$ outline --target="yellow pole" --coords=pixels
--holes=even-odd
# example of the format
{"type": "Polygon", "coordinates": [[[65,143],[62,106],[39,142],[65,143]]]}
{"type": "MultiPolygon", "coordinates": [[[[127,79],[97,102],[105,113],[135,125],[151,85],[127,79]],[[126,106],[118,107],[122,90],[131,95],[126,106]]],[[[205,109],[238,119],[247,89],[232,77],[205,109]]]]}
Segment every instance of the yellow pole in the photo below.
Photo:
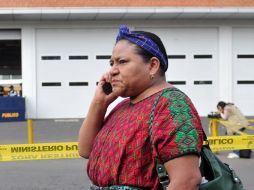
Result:
{"type": "Polygon", "coordinates": [[[215,118],[211,119],[211,128],[212,136],[218,136],[218,123],[217,119],[213,119],[215,118]]]}
{"type": "MultiPolygon", "coordinates": [[[[210,121],[211,135],[213,137],[219,136],[218,135],[218,120],[216,118],[212,118],[210,121]]],[[[214,151],[215,154],[218,154],[218,151],[214,151]]]]}
{"type": "Polygon", "coordinates": [[[33,126],[32,119],[28,119],[27,121],[28,127],[28,144],[33,144],[33,126]]]}

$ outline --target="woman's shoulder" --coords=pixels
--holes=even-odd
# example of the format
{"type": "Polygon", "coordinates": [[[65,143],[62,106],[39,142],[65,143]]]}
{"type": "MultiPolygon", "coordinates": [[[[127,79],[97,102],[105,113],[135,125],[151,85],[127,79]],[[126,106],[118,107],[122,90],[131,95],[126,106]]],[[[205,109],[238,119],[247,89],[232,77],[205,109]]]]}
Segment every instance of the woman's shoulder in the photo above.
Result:
{"type": "Polygon", "coordinates": [[[169,87],[171,88],[167,88],[162,91],[162,97],[169,99],[183,99],[187,98],[189,99],[187,95],[182,91],[179,89],[175,87],[169,87]]]}
{"type": "Polygon", "coordinates": [[[233,104],[227,104],[224,109],[228,111],[232,111],[232,112],[236,110],[238,108],[233,104]]]}
{"type": "Polygon", "coordinates": [[[186,112],[188,112],[194,114],[194,113],[198,115],[197,111],[192,101],[191,100],[184,92],[177,88],[173,87],[171,88],[166,89],[162,92],[162,96],[164,100],[164,101],[161,102],[166,108],[172,112],[176,112],[178,113],[181,109],[181,113],[186,112]]]}

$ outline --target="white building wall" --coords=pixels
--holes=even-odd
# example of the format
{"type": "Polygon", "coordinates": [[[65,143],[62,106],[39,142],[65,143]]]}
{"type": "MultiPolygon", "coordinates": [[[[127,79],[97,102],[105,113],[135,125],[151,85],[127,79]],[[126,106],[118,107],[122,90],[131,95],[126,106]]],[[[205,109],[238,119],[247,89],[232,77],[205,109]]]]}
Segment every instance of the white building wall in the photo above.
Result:
{"type": "Polygon", "coordinates": [[[35,32],[35,28],[30,26],[31,27],[22,27],[21,33],[22,41],[21,39],[22,59],[22,83],[23,81],[22,90],[23,96],[25,97],[26,101],[26,108],[27,118],[37,118],[37,101],[36,80],[37,82],[36,73],[37,75],[36,68],[36,53],[35,32]]]}
{"type": "Polygon", "coordinates": [[[233,55],[232,53],[233,60],[232,64],[233,70],[232,75],[233,73],[233,91],[232,89],[233,102],[242,110],[245,115],[254,115],[254,27],[233,27],[233,33],[232,37],[233,41],[232,45],[233,55]]]}
{"type": "Polygon", "coordinates": [[[224,26],[224,25],[219,27],[219,44],[218,48],[219,52],[219,66],[217,71],[219,79],[217,80],[219,81],[218,86],[219,91],[218,92],[218,97],[217,102],[219,101],[232,102],[232,88],[233,90],[232,81],[232,26],[224,26]]]}

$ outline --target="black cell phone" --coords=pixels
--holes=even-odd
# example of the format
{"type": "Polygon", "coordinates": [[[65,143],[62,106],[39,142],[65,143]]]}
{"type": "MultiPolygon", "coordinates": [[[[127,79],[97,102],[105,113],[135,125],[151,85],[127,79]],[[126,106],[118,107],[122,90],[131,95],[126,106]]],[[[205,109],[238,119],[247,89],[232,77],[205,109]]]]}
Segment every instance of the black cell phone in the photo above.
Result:
{"type": "Polygon", "coordinates": [[[105,82],[107,83],[104,83],[102,87],[105,94],[109,95],[112,91],[112,87],[110,83],[109,82],[105,82]]]}

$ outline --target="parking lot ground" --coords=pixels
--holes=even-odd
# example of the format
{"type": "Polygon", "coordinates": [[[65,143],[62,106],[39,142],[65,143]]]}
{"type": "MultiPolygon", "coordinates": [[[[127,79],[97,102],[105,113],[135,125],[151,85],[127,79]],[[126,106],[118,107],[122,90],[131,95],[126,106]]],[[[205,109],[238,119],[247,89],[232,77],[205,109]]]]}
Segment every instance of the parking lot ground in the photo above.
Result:
{"type": "MultiPolygon", "coordinates": [[[[18,161],[6,162],[0,162],[0,189],[7,190],[81,190],[85,190],[89,188],[90,183],[85,171],[87,160],[81,158],[76,159],[65,159],[43,160],[18,161]]],[[[80,119],[74,119],[70,120],[37,120],[33,122],[34,126],[34,143],[57,142],[73,142],[77,141],[78,133],[82,120],[80,119]]],[[[246,190],[253,190],[254,184],[253,176],[254,164],[254,158],[252,153],[252,159],[227,159],[227,151],[219,152],[218,157],[223,161],[229,164],[241,178],[245,186],[246,190]]],[[[9,122],[7,123],[0,123],[0,144],[12,144],[27,143],[27,122],[9,122]]],[[[202,122],[205,130],[209,135],[208,128],[208,119],[203,117],[202,122]]]]}

